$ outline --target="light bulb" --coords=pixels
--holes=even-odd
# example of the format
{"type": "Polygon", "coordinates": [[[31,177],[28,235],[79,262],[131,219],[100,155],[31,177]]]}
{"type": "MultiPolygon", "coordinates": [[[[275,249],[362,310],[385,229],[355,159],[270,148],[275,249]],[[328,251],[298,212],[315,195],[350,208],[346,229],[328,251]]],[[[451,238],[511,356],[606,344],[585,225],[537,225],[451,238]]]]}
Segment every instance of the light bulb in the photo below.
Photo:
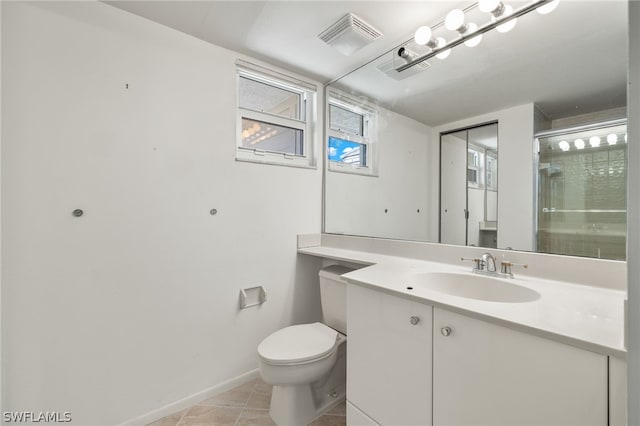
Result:
{"type": "Polygon", "coordinates": [[[417,45],[425,45],[431,40],[432,32],[429,26],[420,26],[416,31],[414,35],[414,39],[417,45]]]}
{"type": "MultiPolygon", "coordinates": [[[[465,45],[469,47],[474,47],[478,45],[481,41],[482,39],[482,34],[478,35],[478,36],[471,38],[464,42],[465,45]]],[[[465,35],[474,33],[478,28],[476,24],[474,23],[470,23],[468,24],[467,25],[468,30],[464,33],[465,35]]]]}
{"type": "MultiPolygon", "coordinates": [[[[497,31],[502,33],[506,33],[513,29],[517,22],[517,18],[513,18],[513,19],[507,22],[496,27],[497,31]]],[[[492,22],[500,18],[507,17],[513,13],[513,8],[509,5],[504,5],[504,12],[498,17],[492,17],[492,22]]]]}
{"type": "Polygon", "coordinates": [[[567,151],[571,148],[570,147],[569,143],[565,140],[559,142],[559,148],[563,151],[567,151]]]}
{"type": "Polygon", "coordinates": [[[445,20],[445,27],[452,31],[456,31],[464,26],[464,12],[459,9],[454,9],[447,14],[445,20]]]}
{"type": "Polygon", "coordinates": [[[599,147],[600,145],[601,140],[600,137],[594,136],[592,136],[589,140],[591,147],[599,147]]]}
{"type": "Polygon", "coordinates": [[[617,141],[618,138],[616,134],[610,134],[608,135],[607,136],[607,141],[609,145],[614,145],[618,142],[617,141]]]}
{"type": "Polygon", "coordinates": [[[480,11],[487,13],[490,13],[494,11],[499,8],[501,1],[502,0],[479,0],[478,4],[480,11]]]}
{"type": "Polygon", "coordinates": [[[539,13],[543,15],[550,13],[554,10],[555,10],[559,3],[559,0],[552,0],[552,1],[541,6],[536,9],[538,13],[539,13]]]}
{"type": "Polygon", "coordinates": [[[574,142],[575,147],[579,150],[584,149],[585,145],[585,141],[582,139],[576,139],[574,142]]]}
{"type": "MultiPolygon", "coordinates": [[[[437,58],[442,60],[447,58],[451,52],[451,49],[447,49],[436,55],[437,58]]],[[[441,48],[445,46],[446,45],[446,41],[443,37],[439,37],[436,39],[437,43],[437,48],[441,48]]]]}

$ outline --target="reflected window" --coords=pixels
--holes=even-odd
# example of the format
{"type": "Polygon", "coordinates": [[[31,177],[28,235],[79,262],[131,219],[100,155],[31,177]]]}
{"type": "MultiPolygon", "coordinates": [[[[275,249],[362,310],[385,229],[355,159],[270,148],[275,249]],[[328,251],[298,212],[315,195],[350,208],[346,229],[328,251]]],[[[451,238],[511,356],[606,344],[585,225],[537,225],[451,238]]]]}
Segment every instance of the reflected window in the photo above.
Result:
{"type": "Polygon", "coordinates": [[[359,143],[333,137],[329,137],[328,150],[328,155],[329,161],[343,163],[360,166],[361,167],[366,167],[366,144],[359,143]]]}
{"type": "Polygon", "coordinates": [[[328,93],[327,148],[328,170],[372,176],[377,176],[377,153],[375,147],[377,136],[377,111],[374,106],[361,99],[354,98],[334,89],[328,93]]]}
{"type": "Polygon", "coordinates": [[[364,115],[330,103],[329,107],[330,125],[330,129],[337,131],[351,134],[359,136],[364,136],[364,125],[365,119],[364,115]]]}

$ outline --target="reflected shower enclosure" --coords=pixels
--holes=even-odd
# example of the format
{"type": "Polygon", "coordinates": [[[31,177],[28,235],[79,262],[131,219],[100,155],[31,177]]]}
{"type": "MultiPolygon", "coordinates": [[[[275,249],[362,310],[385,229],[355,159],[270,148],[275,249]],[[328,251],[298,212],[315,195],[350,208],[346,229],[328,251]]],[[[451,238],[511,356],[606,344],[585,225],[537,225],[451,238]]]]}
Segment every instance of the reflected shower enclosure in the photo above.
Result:
{"type": "Polygon", "coordinates": [[[606,259],[626,260],[626,192],[627,170],[626,166],[627,144],[626,119],[609,122],[573,128],[548,131],[538,134],[536,139],[539,149],[538,159],[537,240],[537,252],[594,257],[606,259]]]}

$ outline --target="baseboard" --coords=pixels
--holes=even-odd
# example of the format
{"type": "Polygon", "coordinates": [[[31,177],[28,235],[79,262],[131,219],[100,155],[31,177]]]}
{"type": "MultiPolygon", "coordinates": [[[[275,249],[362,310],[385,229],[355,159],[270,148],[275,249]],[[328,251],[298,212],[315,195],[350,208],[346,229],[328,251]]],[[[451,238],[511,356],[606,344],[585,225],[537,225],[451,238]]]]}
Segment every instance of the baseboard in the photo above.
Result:
{"type": "Polygon", "coordinates": [[[236,377],[176,401],[132,419],[129,419],[118,426],[143,426],[179,411],[192,406],[203,400],[219,394],[256,378],[260,375],[257,368],[236,377]]]}

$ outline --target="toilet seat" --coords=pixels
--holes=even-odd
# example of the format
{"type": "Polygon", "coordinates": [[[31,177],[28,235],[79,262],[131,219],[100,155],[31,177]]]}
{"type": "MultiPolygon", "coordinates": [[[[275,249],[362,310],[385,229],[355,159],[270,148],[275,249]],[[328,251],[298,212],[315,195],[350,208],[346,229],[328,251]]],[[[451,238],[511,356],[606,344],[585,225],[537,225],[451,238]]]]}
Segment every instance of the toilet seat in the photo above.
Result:
{"type": "Polygon", "coordinates": [[[258,352],[263,361],[272,365],[293,365],[304,364],[317,361],[332,355],[339,343],[339,332],[317,321],[316,323],[297,325],[291,326],[278,330],[263,340],[258,347],[258,352]]]}

